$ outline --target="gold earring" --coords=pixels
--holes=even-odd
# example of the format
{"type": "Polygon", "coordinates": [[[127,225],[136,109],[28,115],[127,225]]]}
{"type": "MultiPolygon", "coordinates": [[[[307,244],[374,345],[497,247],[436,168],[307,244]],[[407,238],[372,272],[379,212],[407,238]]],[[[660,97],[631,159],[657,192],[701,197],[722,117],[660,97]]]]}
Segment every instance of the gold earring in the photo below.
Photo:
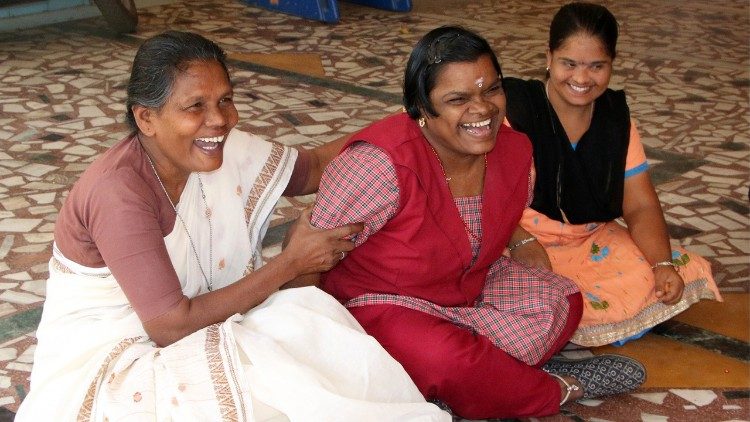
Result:
{"type": "Polygon", "coordinates": [[[424,117],[420,117],[418,120],[418,124],[420,127],[424,127],[426,125],[426,121],[424,117]]]}

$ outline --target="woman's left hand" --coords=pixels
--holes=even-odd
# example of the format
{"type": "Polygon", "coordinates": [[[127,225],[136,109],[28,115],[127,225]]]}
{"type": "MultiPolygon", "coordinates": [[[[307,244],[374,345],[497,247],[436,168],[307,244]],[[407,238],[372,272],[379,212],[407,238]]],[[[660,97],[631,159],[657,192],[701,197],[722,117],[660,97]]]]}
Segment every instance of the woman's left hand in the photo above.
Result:
{"type": "Polygon", "coordinates": [[[684,282],[673,266],[661,266],[654,269],[656,297],[662,302],[667,305],[673,305],[680,301],[684,288],[684,282]]]}
{"type": "Polygon", "coordinates": [[[542,245],[537,240],[518,247],[511,251],[510,254],[512,258],[529,266],[552,270],[552,266],[548,256],[542,245]]]}

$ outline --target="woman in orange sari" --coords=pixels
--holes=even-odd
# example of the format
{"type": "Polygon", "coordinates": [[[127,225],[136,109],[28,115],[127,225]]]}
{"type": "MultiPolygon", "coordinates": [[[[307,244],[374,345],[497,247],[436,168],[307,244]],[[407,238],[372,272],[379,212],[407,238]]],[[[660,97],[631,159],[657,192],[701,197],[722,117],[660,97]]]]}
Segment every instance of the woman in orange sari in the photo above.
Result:
{"type": "Polygon", "coordinates": [[[550,268],[575,282],[583,293],[584,311],[580,325],[571,341],[586,346],[595,346],[637,338],[653,326],[678,314],[700,299],[721,299],[706,260],[679,247],[671,247],[659,201],[649,176],[648,165],[636,126],[630,116],[624,92],[608,88],[617,41],[618,25],[613,15],[603,6],[584,3],[573,3],[562,7],[552,20],[547,55],[547,81],[506,78],[507,117],[513,128],[528,135],[533,144],[536,179],[533,202],[524,214],[521,225],[530,235],[510,246],[512,257],[534,265],[550,268]],[[624,219],[625,227],[615,220],[624,219]]]}

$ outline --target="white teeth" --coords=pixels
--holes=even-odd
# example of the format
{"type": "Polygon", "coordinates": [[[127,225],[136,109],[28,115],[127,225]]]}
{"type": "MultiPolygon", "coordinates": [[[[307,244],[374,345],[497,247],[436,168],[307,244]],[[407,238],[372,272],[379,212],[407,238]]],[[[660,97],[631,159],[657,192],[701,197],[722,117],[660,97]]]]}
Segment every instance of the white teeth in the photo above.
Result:
{"type": "Polygon", "coordinates": [[[486,119],[486,120],[478,122],[470,123],[463,124],[462,126],[467,127],[481,127],[489,125],[491,123],[491,119],[486,119]]]}
{"type": "Polygon", "coordinates": [[[200,141],[205,142],[219,143],[223,141],[224,137],[225,136],[217,136],[217,137],[197,138],[196,140],[200,141]]]}
{"type": "Polygon", "coordinates": [[[569,84],[569,85],[574,91],[582,93],[590,89],[588,88],[590,87],[580,87],[575,85],[569,84]]]}

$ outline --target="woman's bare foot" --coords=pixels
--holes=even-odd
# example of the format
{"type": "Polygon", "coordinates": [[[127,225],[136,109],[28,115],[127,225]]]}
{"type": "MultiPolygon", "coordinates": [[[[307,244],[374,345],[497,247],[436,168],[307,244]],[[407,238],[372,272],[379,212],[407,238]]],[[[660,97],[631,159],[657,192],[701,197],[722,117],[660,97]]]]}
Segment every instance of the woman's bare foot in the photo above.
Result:
{"type": "Polygon", "coordinates": [[[572,377],[568,376],[560,376],[552,374],[560,386],[561,392],[561,400],[560,404],[561,406],[569,402],[578,400],[582,398],[584,394],[584,390],[579,381],[572,377]]]}

